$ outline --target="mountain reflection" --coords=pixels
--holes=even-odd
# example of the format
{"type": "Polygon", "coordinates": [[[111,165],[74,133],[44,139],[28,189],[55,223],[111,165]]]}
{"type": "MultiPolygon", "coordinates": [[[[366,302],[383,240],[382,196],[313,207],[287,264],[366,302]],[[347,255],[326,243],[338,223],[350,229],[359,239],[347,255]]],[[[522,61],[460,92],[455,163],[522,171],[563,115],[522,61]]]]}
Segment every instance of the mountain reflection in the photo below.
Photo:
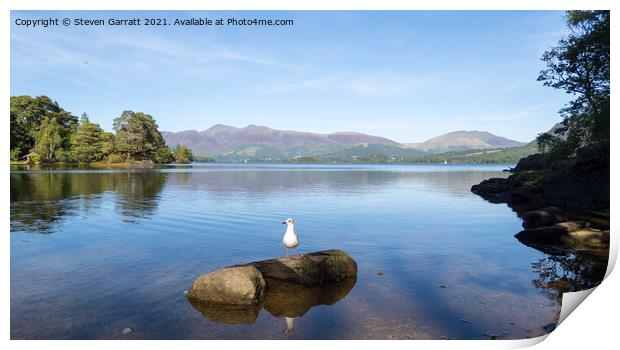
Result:
{"type": "Polygon", "coordinates": [[[53,231],[54,226],[62,217],[82,213],[88,213],[91,208],[101,205],[101,196],[110,193],[118,197],[115,202],[124,219],[130,221],[152,215],[157,207],[159,195],[166,182],[167,173],[148,171],[136,172],[108,172],[90,173],[68,172],[32,173],[12,173],[10,184],[11,212],[11,231],[28,231],[42,233],[49,233],[53,231]]]}
{"type": "Polygon", "coordinates": [[[232,192],[245,192],[259,195],[293,189],[302,189],[321,187],[343,193],[354,193],[359,190],[399,183],[411,183],[442,190],[452,195],[471,195],[470,190],[472,185],[492,176],[498,177],[497,172],[475,171],[399,171],[395,169],[391,171],[364,169],[293,169],[275,169],[263,168],[261,169],[213,169],[209,171],[183,172],[174,172],[175,176],[169,179],[169,186],[181,186],[199,190],[205,190],[215,194],[226,194],[232,192]]]}
{"type": "Polygon", "coordinates": [[[393,169],[389,171],[369,168],[343,168],[333,167],[313,168],[241,167],[237,166],[191,167],[170,167],[161,169],[127,170],[96,170],[83,166],[63,167],[12,167],[10,178],[11,218],[11,231],[53,232],[54,225],[65,216],[88,214],[90,209],[100,206],[111,200],[116,210],[126,222],[135,222],[155,213],[164,185],[185,194],[183,190],[215,197],[224,200],[238,200],[230,194],[240,193],[247,197],[259,197],[287,191],[313,191],[319,189],[338,195],[357,194],[361,192],[373,192],[375,188],[397,185],[428,187],[454,196],[470,195],[469,186],[498,173],[491,171],[444,171],[417,171],[393,169]]]}

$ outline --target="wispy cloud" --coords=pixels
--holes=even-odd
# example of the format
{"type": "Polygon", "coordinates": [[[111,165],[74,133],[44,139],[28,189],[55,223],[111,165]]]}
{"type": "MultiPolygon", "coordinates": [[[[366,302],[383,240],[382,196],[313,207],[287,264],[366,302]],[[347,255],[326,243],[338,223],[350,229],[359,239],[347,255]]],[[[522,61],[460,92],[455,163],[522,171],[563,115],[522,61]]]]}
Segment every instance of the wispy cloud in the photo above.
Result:
{"type": "Polygon", "coordinates": [[[112,76],[127,76],[127,73],[146,72],[164,72],[204,78],[218,70],[216,66],[224,64],[241,64],[267,66],[282,69],[298,69],[298,66],[272,58],[265,54],[243,52],[229,48],[215,42],[183,43],[152,34],[138,33],[133,34],[110,32],[95,33],[86,35],[74,34],[62,34],[51,32],[26,33],[15,30],[11,31],[11,42],[14,49],[14,67],[39,68],[42,72],[48,67],[74,69],[88,68],[88,71],[77,73],[80,81],[86,82],[88,78],[109,83],[113,82],[112,76]]]}
{"type": "Polygon", "coordinates": [[[252,54],[244,53],[210,42],[193,43],[190,45],[184,44],[152,35],[143,34],[125,35],[112,35],[106,34],[96,45],[106,48],[116,48],[120,47],[134,51],[148,53],[152,53],[164,57],[177,60],[191,60],[197,62],[231,61],[287,68],[294,68],[295,66],[291,64],[273,59],[267,58],[257,54],[252,54]]]}
{"type": "Polygon", "coordinates": [[[393,74],[384,74],[380,73],[370,74],[358,73],[360,74],[351,74],[329,75],[317,78],[302,79],[277,82],[266,85],[260,85],[256,87],[257,92],[265,94],[273,94],[295,92],[312,91],[335,92],[354,95],[372,97],[396,97],[411,94],[420,89],[426,88],[431,85],[435,85],[441,80],[441,76],[437,75],[411,74],[405,74],[402,76],[396,76],[393,74]]]}

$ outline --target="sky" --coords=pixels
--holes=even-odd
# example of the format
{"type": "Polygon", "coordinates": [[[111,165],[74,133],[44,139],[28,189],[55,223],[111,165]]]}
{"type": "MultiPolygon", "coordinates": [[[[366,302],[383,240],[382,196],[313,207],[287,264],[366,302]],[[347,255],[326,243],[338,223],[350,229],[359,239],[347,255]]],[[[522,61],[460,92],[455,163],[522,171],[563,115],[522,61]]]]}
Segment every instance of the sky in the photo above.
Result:
{"type": "Polygon", "coordinates": [[[240,127],[253,124],[279,129],[326,133],[340,131],[355,131],[386,137],[399,142],[418,142],[455,130],[479,130],[521,141],[529,141],[561,119],[557,112],[572,96],[545,86],[536,79],[544,64],[539,57],[567,33],[563,11],[278,11],[229,12],[219,11],[11,11],[11,95],[49,96],[75,115],[86,113],[106,130],[111,130],[113,120],[125,110],[148,113],[155,118],[161,131],[204,130],[218,123],[240,127]],[[204,18],[293,19],[293,26],[109,26],[69,26],[27,27],[15,24],[17,20],[49,18],[94,19],[164,18],[171,24],[176,19],[204,18]]]}

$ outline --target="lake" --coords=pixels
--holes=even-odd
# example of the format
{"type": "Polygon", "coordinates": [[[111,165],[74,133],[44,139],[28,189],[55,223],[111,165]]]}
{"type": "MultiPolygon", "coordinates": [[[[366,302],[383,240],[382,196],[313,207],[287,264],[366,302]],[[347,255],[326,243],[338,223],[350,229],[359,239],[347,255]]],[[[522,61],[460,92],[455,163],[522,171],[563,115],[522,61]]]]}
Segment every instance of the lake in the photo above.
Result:
{"type": "Polygon", "coordinates": [[[10,176],[11,202],[10,266],[11,339],[506,339],[534,337],[553,330],[560,308],[561,292],[593,287],[602,279],[607,262],[572,254],[551,256],[520,244],[513,236],[521,230],[521,220],[506,204],[492,204],[469,192],[472,185],[490,177],[506,177],[506,165],[246,165],[196,163],[143,170],[98,170],[85,167],[61,168],[12,167],[10,176]],[[261,309],[252,323],[223,322],[216,316],[204,314],[189,303],[184,293],[197,276],[221,267],[284,256],[282,220],[294,217],[300,241],[296,254],[334,248],[344,250],[358,262],[358,279],[337,300],[318,304],[292,320],[274,316],[268,309],[261,309]],[[287,321],[295,324],[293,330],[286,333],[287,321]]]}

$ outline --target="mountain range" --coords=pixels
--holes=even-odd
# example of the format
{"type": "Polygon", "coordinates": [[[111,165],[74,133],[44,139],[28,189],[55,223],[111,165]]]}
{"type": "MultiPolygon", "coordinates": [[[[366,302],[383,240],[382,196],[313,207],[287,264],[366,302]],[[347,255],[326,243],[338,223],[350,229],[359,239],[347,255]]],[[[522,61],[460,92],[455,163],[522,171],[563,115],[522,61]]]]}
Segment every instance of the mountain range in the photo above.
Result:
{"type": "Polygon", "coordinates": [[[240,128],[219,124],[203,131],[192,130],[177,132],[160,132],[169,146],[184,145],[192,149],[194,155],[213,158],[220,161],[264,160],[269,161],[289,160],[301,157],[311,157],[335,160],[357,160],[380,157],[391,159],[404,159],[439,153],[510,148],[523,146],[527,143],[512,140],[482,131],[457,131],[438,136],[419,143],[400,143],[383,137],[354,132],[338,132],[327,134],[272,129],[265,126],[251,125],[240,128]]]}

